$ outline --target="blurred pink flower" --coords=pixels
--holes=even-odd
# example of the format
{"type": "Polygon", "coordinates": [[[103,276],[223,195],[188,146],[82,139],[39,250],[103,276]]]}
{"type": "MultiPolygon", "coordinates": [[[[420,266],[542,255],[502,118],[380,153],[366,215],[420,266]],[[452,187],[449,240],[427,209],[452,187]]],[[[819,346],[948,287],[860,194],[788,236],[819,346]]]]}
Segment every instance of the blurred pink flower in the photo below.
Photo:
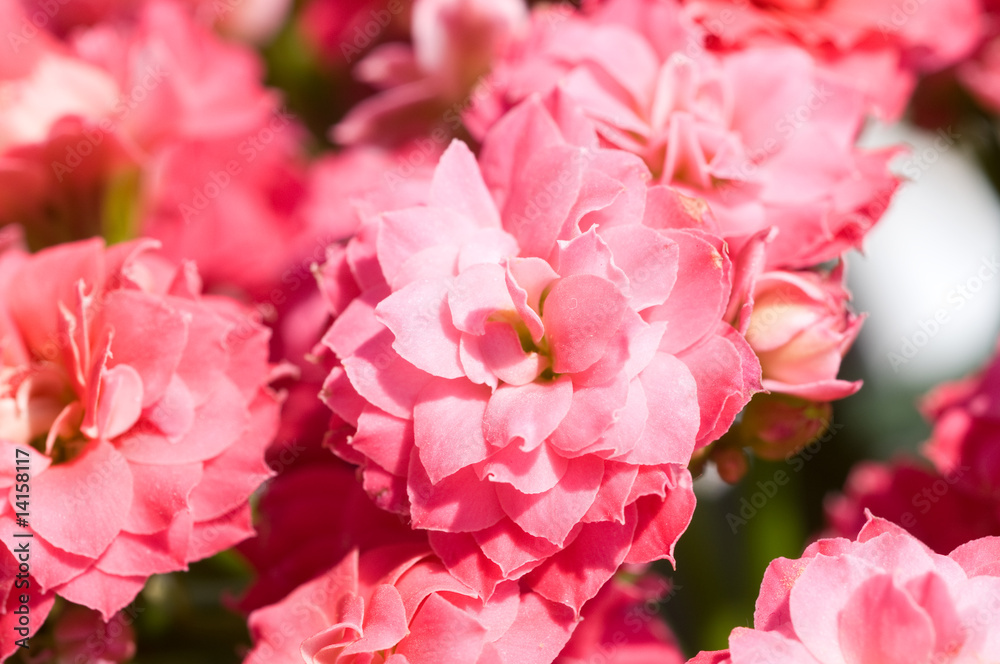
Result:
{"type": "Polygon", "coordinates": [[[538,594],[578,610],[623,563],[670,558],[674,542],[686,527],[695,503],[687,466],[694,450],[720,437],[759,386],[760,366],[743,337],[723,319],[732,293],[732,267],[722,239],[705,231],[673,190],[647,186],[649,172],[634,154],[599,148],[592,126],[553,97],[548,104],[534,98],[512,112],[488,135],[479,164],[464,144],[453,142],[437,164],[426,205],[386,212],[363,227],[346,248],[346,263],[361,292],[336,320],[325,339],[342,364],[329,375],[324,395],[332,409],[358,432],[334,449],[347,460],[362,465],[365,487],[381,507],[409,515],[415,528],[430,530],[431,545],[451,571],[487,599],[501,581],[525,576],[538,594]]]}
{"type": "Polygon", "coordinates": [[[844,263],[829,273],[776,271],[764,273],[756,280],[752,316],[745,336],[761,362],[764,389],[813,401],[831,401],[854,394],[861,386],[861,381],[850,382],[836,379],[842,359],[858,334],[864,317],[855,315],[848,307],[850,296],[844,285],[844,263]]]}
{"type": "Polygon", "coordinates": [[[703,653],[691,660],[691,664],[749,664],[762,661],[784,664],[867,662],[910,664],[917,662],[990,662],[1000,660],[1000,538],[990,537],[968,542],[946,555],[936,554],[904,530],[887,521],[871,516],[856,540],[824,539],[809,546],[800,560],[780,558],[772,562],[765,573],[754,617],[755,629],[737,628],[730,635],[728,652],[703,653]]]}
{"type": "Polygon", "coordinates": [[[243,308],[228,299],[200,295],[200,282],[193,264],[176,266],[150,253],[151,241],[120,244],[106,249],[99,239],[61,245],[32,255],[10,246],[0,256],[0,444],[6,461],[0,483],[10,494],[0,507],[1,540],[13,552],[17,547],[15,512],[26,511],[17,507],[15,451],[29,459],[32,574],[40,589],[100,611],[105,619],[133,599],[151,574],[185,569],[188,563],[219,552],[252,535],[248,495],[271,474],[263,455],[277,427],[279,403],[268,387],[273,371],[267,360],[268,331],[252,322],[243,308]]]}
{"type": "Polygon", "coordinates": [[[391,43],[379,46],[361,61],[355,70],[356,77],[383,91],[357,104],[332,132],[333,139],[342,144],[376,143],[393,145],[407,138],[427,133],[442,146],[461,129],[461,113],[471,104],[483,77],[489,74],[494,61],[501,56],[527,24],[528,13],[524,0],[415,0],[413,7],[413,46],[391,43]]]}

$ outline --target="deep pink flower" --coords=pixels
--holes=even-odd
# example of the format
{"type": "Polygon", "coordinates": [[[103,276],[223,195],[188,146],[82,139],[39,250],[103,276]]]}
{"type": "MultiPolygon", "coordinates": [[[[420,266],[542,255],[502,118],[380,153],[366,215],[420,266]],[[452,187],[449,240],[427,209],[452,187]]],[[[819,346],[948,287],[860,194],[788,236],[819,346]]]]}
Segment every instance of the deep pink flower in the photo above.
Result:
{"type": "Polygon", "coordinates": [[[642,156],[658,183],[670,184],[686,194],[707,201],[734,253],[761,231],[773,226],[780,230],[767,249],[768,267],[808,267],[834,258],[856,245],[881,215],[897,183],[886,167],[893,150],[863,151],[854,147],[867,111],[861,94],[832,79],[805,51],[789,46],[772,45],[720,54],[708,53],[701,47],[702,33],[690,26],[676,3],[633,0],[594,3],[594,11],[552,16],[550,9],[536,13],[530,36],[498,64],[493,88],[496,104],[479,104],[471,110],[471,126],[488,125],[500,110],[534,92],[547,92],[556,86],[577,103],[596,124],[603,144],[642,156]]]}
{"type": "Polygon", "coordinates": [[[712,44],[723,49],[739,49],[777,43],[793,43],[808,49],[837,80],[862,91],[879,114],[890,119],[898,118],[905,108],[918,74],[935,72],[959,62],[969,54],[978,42],[980,4],[975,0],[925,0],[909,3],[887,0],[773,0],[732,2],[725,0],[682,0],[688,13],[701,23],[712,37],[712,44]]]}
{"type": "Polygon", "coordinates": [[[745,337],[761,361],[764,389],[816,401],[830,401],[854,394],[861,386],[861,381],[851,382],[836,379],[841,361],[859,332],[864,316],[858,317],[847,307],[850,296],[844,285],[843,262],[830,273],[774,271],[761,275],[755,283],[753,310],[745,337]]]}
{"type": "Polygon", "coordinates": [[[11,246],[0,255],[0,440],[4,461],[2,480],[10,495],[0,506],[1,540],[13,552],[17,545],[15,519],[17,508],[15,449],[29,457],[32,572],[40,589],[95,609],[107,619],[136,595],[151,574],[172,571],[229,547],[251,535],[249,495],[270,473],[263,454],[276,429],[279,404],[268,386],[273,371],[267,360],[268,331],[250,320],[247,311],[226,298],[201,296],[198,275],[192,264],[176,266],[150,253],[152,241],[120,244],[106,249],[99,239],[61,245],[32,255],[11,246]]]}
{"type": "Polygon", "coordinates": [[[508,581],[500,585],[488,603],[477,597],[475,591],[451,576],[425,543],[384,546],[362,552],[355,548],[324,574],[304,584],[279,603],[255,611],[248,621],[256,645],[243,664],[436,664],[449,661],[488,664],[544,664],[553,661],[566,642],[575,624],[572,611],[508,581]]]}
{"type": "Polygon", "coordinates": [[[961,488],[962,478],[972,470],[968,467],[958,468],[951,474],[943,475],[915,460],[900,458],[889,464],[866,462],[855,465],[845,483],[843,494],[829,497],[824,505],[827,518],[833,535],[855,538],[867,522],[866,511],[900,525],[938,553],[946,553],[966,542],[986,536],[1000,535],[1000,508],[997,504],[966,492],[961,488]]]}
{"type": "Polygon", "coordinates": [[[685,660],[677,641],[658,613],[659,604],[669,599],[674,594],[670,582],[655,574],[647,573],[634,583],[628,583],[616,577],[607,583],[595,597],[587,603],[582,613],[583,618],[555,664],[590,664],[597,661],[603,664],[683,664],[685,660]]]}
{"type": "Polygon", "coordinates": [[[743,337],[724,320],[732,290],[732,267],[723,240],[705,231],[671,189],[647,186],[649,173],[639,158],[622,151],[598,149],[593,127],[555,96],[548,107],[534,98],[508,115],[487,137],[479,164],[463,143],[453,142],[436,167],[427,205],[384,213],[362,227],[345,249],[345,263],[362,293],[346,307],[325,338],[342,364],[330,374],[325,391],[329,406],[358,432],[336,451],[363,468],[365,486],[379,505],[410,516],[414,527],[431,531],[429,542],[451,571],[487,598],[501,581],[525,576],[539,595],[579,609],[622,563],[670,558],[673,544],[686,527],[695,503],[687,466],[693,451],[722,435],[759,385],[759,364],[743,337]]]}
{"type": "Polygon", "coordinates": [[[936,554],[897,525],[871,516],[855,542],[844,539],[823,539],[809,546],[801,559],[776,559],[766,570],[756,608],[753,629],[737,628],[730,635],[728,652],[704,653],[691,660],[691,664],[750,664],[767,661],[777,664],[844,664],[848,662],[911,664],[915,662],[990,662],[1000,660],[1000,537],[987,537],[964,544],[947,555],[936,554]]]}

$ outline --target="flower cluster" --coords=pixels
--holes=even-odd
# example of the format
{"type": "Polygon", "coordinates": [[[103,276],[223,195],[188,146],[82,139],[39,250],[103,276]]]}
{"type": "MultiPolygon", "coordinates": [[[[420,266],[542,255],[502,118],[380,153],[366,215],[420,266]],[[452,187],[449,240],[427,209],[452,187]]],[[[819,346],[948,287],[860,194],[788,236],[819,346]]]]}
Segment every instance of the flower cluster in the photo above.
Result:
{"type": "MultiPolygon", "coordinates": [[[[736,485],[758,460],[787,460],[829,428],[833,403],[863,388],[840,369],[867,316],[852,309],[845,255],[862,247],[901,185],[890,164],[905,147],[864,148],[860,135],[871,117],[900,118],[921,76],[933,74],[964,84],[983,107],[996,106],[996,3],[961,0],[856,3],[845,0],[585,0],[581,3],[516,0],[12,0],[0,5],[0,336],[0,647],[4,662],[29,646],[41,661],[127,662],[171,616],[144,617],[138,598],[162,609],[181,591],[162,578],[224,551],[218,567],[252,570],[254,578],[227,607],[243,613],[250,640],[232,648],[247,663],[358,664],[684,662],[680,642],[659,615],[681,587],[660,574],[684,563],[676,546],[696,515],[695,478],[708,473],[736,485]]],[[[753,627],[734,630],[727,651],[704,652],[691,662],[995,662],[1000,630],[1000,456],[995,436],[1000,362],[977,377],[939,388],[924,404],[936,428],[924,452],[931,464],[861,465],[827,507],[834,529],[851,539],[819,539],[797,560],[777,559],[765,574],[753,627]],[[907,496],[926,490],[933,519],[914,513],[907,496]]]]}

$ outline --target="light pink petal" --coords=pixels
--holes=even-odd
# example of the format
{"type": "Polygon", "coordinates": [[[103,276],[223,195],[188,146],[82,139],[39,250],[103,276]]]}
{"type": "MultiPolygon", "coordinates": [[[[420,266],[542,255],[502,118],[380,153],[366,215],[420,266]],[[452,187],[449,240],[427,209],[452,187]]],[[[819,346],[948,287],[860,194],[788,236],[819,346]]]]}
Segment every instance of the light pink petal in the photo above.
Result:
{"type": "Polygon", "coordinates": [[[969,576],[987,575],[1000,577],[1000,537],[985,537],[967,543],[960,546],[950,553],[949,557],[959,563],[969,576]]]}
{"type": "Polygon", "coordinates": [[[482,336],[486,321],[492,316],[500,312],[514,313],[514,306],[506,286],[504,268],[497,264],[487,264],[483,263],[472,266],[462,272],[454,281],[452,289],[448,292],[448,302],[454,326],[460,331],[482,336]]]}
{"type": "Polygon", "coordinates": [[[543,443],[535,447],[524,449],[517,445],[509,445],[491,456],[476,468],[477,474],[486,481],[507,484],[523,494],[538,494],[552,489],[566,473],[568,461],[557,453],[547,444],[543,443]]]}
{"type": "Polygon", "coordinates": [[[215,384],[215,388],[208,401],[198,406],[193,424],[187,434],[177,441],[171,441],[155,431],[135,429],[118,439],[118,449],[126,459],[141,463],[168,465],[203,461],[216,456],[238,440],[251,422],[251,416],[240,390],[227,378],[219,376],[215,384]]]}
{"type": "Polygon", "coordinates": [[[534,537],[525,533],[508,519],[504,519],[491,527],[474,533],[475,541],[486,556],[498,566],[505,577],[515,578],[525,571],[529,570],[545,559],[559,551],[560,547],[542,538],[534,537]]]}
{"type": "Polygon", "coordinates": [[[934,639],[934,627],[928,615],[921,610],[907,593],[896,587],[890,574],[881,574],[867,579],[854,590],[839,616],[839,639],[844,658],[848,662],[874,662],[889,664],[906,664],[928,661],[933,653],[934,639]]]}
{"type": "Polygon", "coordinates": [[[529,534],[546,539],[556,544],[562,545],[570,533],[593,503],[601,483],[604,463],[601,459],[590,457],[582,457],[571,460],[565,473],[557,485],[548,491],[540,494],[524,494],[509,485],[501,484],[496,485],[496,492],[504,511],[516,523],[529,534]]]}
{"type": "Polygon", "coordinates": [[[377,244],[378,260],[387,281],[392,284],[401,266],[412,256],[423,250],[440,245],[460,246],[461,242],[477,228],[476,221],[449,209],[432,207],[421,207],[387,213],[382,216],[378,231],[377,244]]]}
{"type": "Polygon", "coordinates": [[[148,576],[153,574],[166,573],[187,569],[186,558],[188,539],[190,532],[190,521],[186,519],[179,519],[176,526],[155,534],[141,535],[121,533],[108,548],[94,566],[100,571],[119,576],[148,576]]]}
{"type": "Polygon", "coordinates": [[[625,512],[638,471],[636,466],[608,461],[605,464],[605,474],[598,494],[594,502],[582,520],[586,522],[615,521],[619,523],[625,523],[625,512]]]}
{"type": "Polygon", "coordinates": [[[110,621],[115,613],[131,602],[142,589],[148,577],[144,576],[124,577],[105,573],[96,569],[92,569],[55,590],[63,598],[75,603],[97,610],[105,622],[110,621]]]}
{"type": "Polygon", "coordinates": [[[499,664],[524,664],[532,661],[547,662],[555,660],[568,641],[576,624],[572,610],[547,601],[538,594],[533,592],[522,593],[515,621],[500,638],[486,645],[483,656],[494,656],[499,664]]]}
{"type": "Polygon", "coordinates": [[[398,646],[396,653],[405,656],[411,664],[437,664],[448,661],[467,662],[476,662],[481,654],[487,630],[479,622],[438,595],[428,597],[410,624],[409,634],[398,646]]]}
{"type": "Polygon", "coordinates": [[[376,309],[377,318],[391,330],[395,336],[393,347],[401,356],[416,367],[441,378],[458,378],[464,376],[458,353],[460,334],[452,322],[447,303],[449,284],[445,281],[423,281],[409,284],[380,302],[376,309]]]}
{"type": "Polygon", "coordinates": [[[449,208],[474,221],[481,227],[500,227],[500,216],[483,180],[475,157],[464,142],[454,140],[440,157],[432,179],[429,200],[431,206],[449,208]]]}
{"type": "Polygon", "coordinates": [[[398,579],[393,580],[393,584],[398,591],[405,609],[406,621],[411,620],[423,601],[431,594],[444,591],[450,594],[469,596],[477,600],[475,592],[450,574],[442,564],[432,559],[426,559],[402,572],[398,579]]]}
{"type": "Polygon", "coordinates": [[[687,276],[675,284],[667,301],[662,305],[648,311],[645,317],[648,321],[667,321],[668,327],[661,344],[661,349],[670,352],[678,352],[690,346],[716,329],[724,314],[730,295],[730,285],[728,273],[729,260],[710,242],[691,231],[664,231],[668,238],[676,242],[679,248],[678,273],[687,276]]]}
{"type": "Polygon", "coordinates": [[[210,556],[232,547],[255,534],[252,523],[252,511],[248,500],[241,506],[222,516],[207,522],[198,522],[193,525],[187,553],[187,562],[193,562],[210,556]]]}
{"type": "Polygon", "coordinates": [[[440,530],[452,532],[471,532],[492,526],[504,517],[504,512],[493,485],[480,480],[471,468],[464,468],[436,483],[432,484],[417,455],[411,455],[409,481],[407,486],[413,527],[429,530],[440,530]]]}
{"type": "Polygon", "coordinates": [[[378,287],[370,289],[351,301],[344,310],[334,321],[330,329],[324,337],[323,342],[336,353],[339,358],[343,359],[355,353],[359,348],[386,328],[375,318],[375,307],[383,299],[391,293],[387,287],[378,287]]]}
{"type": "Polygon", "coordinates": [[[490,388],[461,381],[449,381],[433,378],[421,392],[414,410],[414,439],[417,447],[421,465],[426,471],[431,482],[435,484],[458,471],[486,458],[489,452],[484,435],[484,417],[490,397],[490,388]]]}
{"type": "Polygon", "coordinates": [[[430,531],[427,538],[435,552],[453,575],[474,590],[486,600],[492,595],[497,585],[505,579],[499,567],[484,555],[472,534],[430,531]]]}
{"type": "Polygon", "coordinates": [[[673,477],[669,478],[668,489],[665,499],[655,495],[648,495],[636,500],[638,522],[636,526],[632,547],[626,560],[631,563],[646,563],[662,559],[666,559],[673,563],[673,552],[676,542],[686,529],[693,515],[696,501],[689,472],[683,468],[674,472],[673,477]]]}
{"type": "Polygon", "coordinates": [[[649,415],[643,433],[633,449],[619,460],[640,464],[653,465],[668,463],[687,464],[695,447],[695,443],[701,420],[696,382],[687,367],[678,359],[665,353],[659,353],[639,377],[645,396],[649,415]]]}
{"type": "Polygon", "coordinates": [[[554,268],[563,278],[580,274],[587,274],[600,277],[612,283],[622,292],[627,292],[629,280],[613,259],[612,252],[602,235],[598,235],[596,228],[593,227],[575,239],[558,242],[554,268]]]}
{"type": "Polygon", "coordinates": [[[128,515],[123,527],[125,531],[136,534],[152,534],[166,529],[172,522],[177,514],[189,507],[189,498],[192,491],[202,480],[202,462],[197,462],[188,464],[166,465],[149,465],[132,462],[129,466],[133,479],[133,497],[128,515]]]}
{"type": "Polygon", "coordinates": [[[395,417],[368,405],[359,418],[357,432],[350,440],[350,446],[394,475],[405,476],[409,466],[409,457],[414,444],[413,422],[395,417]]]}
{"type": "Polygon", "coordinates": [[[587,160],[584,149],[564,145],[535,149],[522,172],[514,174],[515,186],[503,210],[502,216],[504,229],[516,238],[521,249],[521,256],[547,259],[554,248],[558,239],[569,239],[563,237],[565,228],[580,189],[583,175],[587,160]]]}
{"type": "Polygon", "coordinates": [[[826,664],[826,660],[817,659],[799,642],[783,636],[779,634],[741,628],[736,628],[730,636],[730,648],[729,652],[732,659],[723,659],[722,662],[746,662],[767,661],[776,664],[826,664]]]}
{"type": "Polygon", "coordinates": [[[573,453],[578,452],[593,443],[613,425],[618,421],[627,401],[629,390],[629,382],[626,376],[619,374],[608,383],[596,386],[574,386],[571,403],[568,412],[551,435],[549,442],[563,451],[573,453]]]}
{"type": "Polygon", "coordinates": [[[501,322],[488,322],[485,326],[483,335],[474,339],[471,343],[475,344],[481,357],[485,369],[498,379],[508,384],[516,386],[526,385],[534,381],[548,366],[548,359],[536,352],[528,353],[524,351],[518,334],[510,324],[501,322]]]}
{"type": "Polygon", "coordinates": [[[111,348],[112,355],[108,363],[109,368],[126,364],[139,373],[143,386],[143,407],[147,407],[156,402],[165,392],[179,363],[188,339],[188,324],[183,314],[163,302],[140,291],[118,290],[110,293],[106,296],[103,314],[105,324],[114,330],[111,348]]]}
{"type": "Polygon", "coordinates": [[[616,265],[624,272],[628,279],[628,288],[624,291],[629,298],[629,306],[636,311],[664,303],[672,291],[677,278],[679,258],[679,249],[676,243],[662,234],[644,226],[620,226],[601,230],[601,235],[611,250],[616,265]]]}
{"type": "Polygon", "coordinates": [[[617,333],[627,306],[626,299],[612,283],[604,279],[590,275],[577,275],[558,280],[545,301],[543,318],[553,357],[553,371],[557,373],[571,373],[585,370],[601,358],[609,342],[617,333]]]}
{"type": "Polygon", "coordinates": [[[119,365],[105,371],[101,377],[100,396],[97,408],[97,429],[102,437],[109,440],[117,437],[131,428],[139,418],[143,405],[143,382],[138,372],[129,365],[119,365]]]}
{"type": "Polygon", "coordinates": [[[358,653],[372,653],[395,647],[407,634],[407,617],[399,592],[391,585],[382,584],[375,588],[365,609],[362,637],[343,650],[341,655],[346,656],[358,653]]]}
{"type": "Polygon", "coordinates": [[[541,308],[540,301],[541,295],[559,276],[546,261],[535,257],[510,259],[507,264],[506,282],[510,296],[521,319],[528,328],[535,343],[540,341],[544,333],[544,328],[539,312],[541,308]]]}
{"type": "Polygon", "coordinates": [[[355,350],[353,355],[343,359],[343,367],[354,391],[373,405],[397,417],[409,420],[420,392],[432,377],[401,357],[395,347],[392,333],[385,329],[355,350]]]}
{"type": "Polygon", "coordinates": [[[628,553],[636,523],[634,508],[629,508],[624,524],[609,522],[583,524],[578,535],[565,549],[549,559],[527,576],[527,582],[534,591],[552,601],[570,607],[578,614],[584,603],[596,595],[600,589],[613,575],[628,553]]]}
{"type": "Polygon", "coordinates": [[[496,448],[503,448],[513,444],[524,450],[531,450],[539,446],[557,427],[569,411],[573,398],[573,385],[570,378],[564,376],[550,382],[533,382],[522,386],[501,385],[490,397],[482,422],[483,432],[487,443],[496,448]]]}
{"type": "Polygon", "coordinates": [[[31,524],[34,530],[52,544],[68,552],[95,558],[103,552],[124,526],[133,497],[133,478],[125,458],[109,444],[102,441],[93,444],[75,459],[67,463],[52,467],[33,479],[31,524]]]}
{"type": "Polygon", "coordinates": [[[144,421],[154,426],[170,439],[178,439],[189,432],[194,423],[196,406],[193,396],[181,378],[175,374],[171,379],[161,397],[143,412],[144,421]]]}

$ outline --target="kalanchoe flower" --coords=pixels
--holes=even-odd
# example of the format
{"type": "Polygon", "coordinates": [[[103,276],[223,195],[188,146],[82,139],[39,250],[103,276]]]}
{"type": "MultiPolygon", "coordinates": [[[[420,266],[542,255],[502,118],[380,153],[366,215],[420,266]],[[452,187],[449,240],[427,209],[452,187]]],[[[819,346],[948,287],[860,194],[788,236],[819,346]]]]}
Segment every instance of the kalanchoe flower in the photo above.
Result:
{"type": "Polygon", "coordinates": [[[971,52],[977,42],[980,17],[979,3],[974,0],[924,0],[914,3],[880,0],[859,3],[851,0],[758,0],[735,3],[725,0],[682,0],[687,13],[697,20],[711,36],[710,44],[717,49],[743,49],[778,43],[791,43],[807,48],[838,81],[856,87],[865,94],[874,111],[888,119],[898,118],[905,109],[918,75],[942,70],[959,62],[971,52]]]}
{"type": "Polygon", "coordinates": [[[854,394],[861,386],[861,381],[850,382],[837,379],[841,361],[859,333],[864,317],[855,315],[848,306],[850,294],[844,285],[844,263],[842,262],[830,273],[807,271],[794,272],[782,271],[767,272],[757,278],[754,289],[753,310],[745,336],[761,362],[764,388],[770,391],[816,401],[831,401],[854,394]]]}
{"type": "Polygon", "coordinates": [[[695,503],[687,466],[693,451],[722,435],[759,385],[759,364],[743,337],[723,320],[732,292],[732,266],[722,239],[706,232],[671,189],[647,186],[649,173],[639,158],[622,151],[599,149],[592,127],[555,96],[547,104],[533,98],[507,116],[487,138],[479,164],[463,143],[454,142],[436,166],[427,205],[387,212],[363,227],[345,250],[345,264],[362,290],[331,327],[326,340],[342,364],[330,374],[325,391],[329,406],[358,432],[335,451],[363,468],[364,485],[379,505],[410,516],[413,527],[430,531],[430,544],[451,571],[487,598],[503,580],[524,577],[539,595],[579,609],[623,563],[670,558],[674,542],[686,527],[695,503]]]}
{"type": "Polygon", "coordinates": [[[691,664],[750,664],[767,661],[777,664],[843,664],[847,662],[911,663],[924,662],[974,663],[1000,661],[1000,538],[990,537],[967,542],[946,556],[935,553],[900,527],[871,515],[855,541],[825,538],[809,546],[800,560],[776,559],[766,570],[756,608],[753,629],[737,628],[731,633],[727,652],[703,653],[691,660],[691,664]]]}
{"type": "Polygon", "coordinates": [[[435,664],[452,661],[480,664],[547,664],[553,661],[568,639],[575,623],[572,611],[551,602],[512,581],[503,582],[488,603],[477,597],[475,591],[451,576],[425,543],[389,545],[360,552],[356,547],[322,575],[298,587],[281,602],[252,612],[248,623],[256,645],[243,664],[435,664]]]}
{"type": "MultiPolygon", "coordinates": [[[[7,460],[26,453],[30,461],[30,516],[32,573],[39,589],[98,610],[107,619],[136,595],[150,575],[187,568],[187,564],[225,549],[253,534],[248,496],[270,473],[263,454],[276,429],[279,403],[268,387],[273,371],[267,360],[268,331],[250,320],[247,311],[226,298],[202,296],[194,265],[177,266],[150,253],[152,242],[124,243],[106,249],[99,239],[66,244],[31,255],[10,246],[0,256],[0,444],[7,460]]],[[[11,552],[17,549],[16,511],[15,466],[4,464],[3,481],[10,495],[0,506],[1,539],[11,552]]]]}
{"type": "Polygon", "coordinates": [[[789,46],[774,45],[718,54],[701,49],[702,33],[690,26],[675,2],[614,0],[554,22],[538,14],[527,40],[498,63],[493,88],[496,103],[473,106],[471,126],[490,125],[490,116],[534,92],[546,92],[557,86],[578,103],[597,125],[603,144],[640,155],[659,183],[671,184],[688,195],[706,200],[734,253],[763,229],[774,226],[780,230],[767,250],[767,267],[808,267],[831,259],[856,246],[881,215],[897,183],[886,166],[894,150],[862,151],[854,147],[867,111],[861,94],[833,80],[805,51],[789,46]]]}

